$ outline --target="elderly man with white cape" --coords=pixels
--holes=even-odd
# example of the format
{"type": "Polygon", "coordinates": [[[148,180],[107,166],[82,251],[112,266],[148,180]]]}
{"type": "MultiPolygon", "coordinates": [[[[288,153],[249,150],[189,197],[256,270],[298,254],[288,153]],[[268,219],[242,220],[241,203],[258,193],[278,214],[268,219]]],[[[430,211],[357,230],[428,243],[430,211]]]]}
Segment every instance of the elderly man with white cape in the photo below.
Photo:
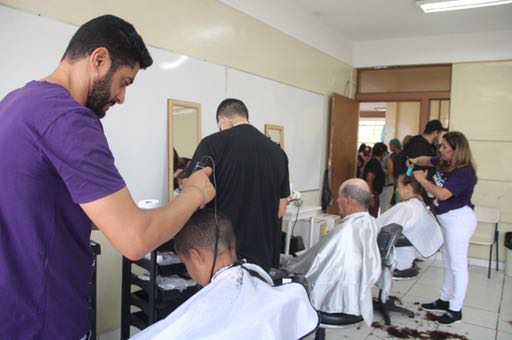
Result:
{"type": "Polygon", "coordinates": [[[191,277],[204,287],[167,317],[137,334],[133,339],[209,339],[214,340],[237,339],[294,340],[303,338],[314,332],[319,324],[318,315],[310,303],[305,288],[296,282],[274,287],[271,279],[265,271],[257,265],[236,261],[236,242],[231,223],[228,218],[205,208],[196,212],[176,236],[175,245],[177,253],[184,263],[191,277]]]}
{"type": "Polygon", "coordinates": [[[397,263],[396,268],[399,272],[411,268],[416,257],[416,250],[424,257],[429,257],[439,250],[443,243],[443,236],[439,225],[434,215],[427,208],[421,197],[422,186],[411,176],[407,176],[403,175],[398,178],[397,190],[400,196],[401,202],[397,204],[380,216],[378,219],[382,226],[392,223],[398,224],[402,226],[402,234],[410,241],[413,246],[405,247],[395,247],[395,254],[397,263]]]}
{"type": "Polygon", "coordinates": [[[349,179],[340,186],[337,199],[339,210],[344,219],[322,240],[301,256],[289,259],[284,263],[283,268],[289,272],[304,274],[311,287],[310,295],[313,306],[319,311],[327,313],[341,313],[362,316],[369,326],[373,320],[372,287],[380,276],[381,270],[381,259],[377,243],[377,237],[380,227],[378,223],[368,212],[371,196],[368,186],[365,182],[359,179],[349,179]]]}

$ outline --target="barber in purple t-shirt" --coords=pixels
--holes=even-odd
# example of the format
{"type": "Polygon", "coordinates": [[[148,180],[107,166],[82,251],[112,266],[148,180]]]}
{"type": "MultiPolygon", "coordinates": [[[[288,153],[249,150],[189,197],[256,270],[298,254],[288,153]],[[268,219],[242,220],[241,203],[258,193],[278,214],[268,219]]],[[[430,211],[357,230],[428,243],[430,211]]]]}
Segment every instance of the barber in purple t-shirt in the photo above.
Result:
{"type": "Polygon", "coordinates": [[[462,319],[462,308],[468,282],[468,266],[467,255],[470,238],[476,227],[477,221],[473,210],[474,206],[471,202],[471,198],[477,179],[468,142],[465,136],[459,132],[449,132],[443,135],[440,144],[440,156],[432,157],[423,156],[409,160],[409,163],[422,166],[435,166],[437,170],[434,176],[435,185],[426,179],[426,171],[414,171],[414,176],[425,189],[435,197],[434,203],[435,211],[443,232],[444,244],[441,250],[443,259],[444,277],[443,285],[439,299],[434,302],[420,305],[425,309],[444,311],[446,312],[436,321],[441,324],[451,324],[462,319]]]}
{"type": "Polygon", "coordinates": [[[164,208],[148,210],[138,209],[115,166],[100,120],[113,104],[123,104],[126,87],[132,83],[139,69],[152,65],[152,59],[142,39],[131,24],[117,17],[106,15],[94,19],[81,26],[71,40],[60,63],[54,72],[40,81],[34,81],[6,95],[0,102],[0,235],[0,311],[1,339],[80,339],[87,335],[90,329],[87,300],[93,257],[89,242],[92,224],[96,225],[122,254],[131,259],[138,259],[175,235],[197,208],[209,202],[216,193],[209,180],[211,169],[206,168],[193,174],[184,184],[182,193],[164,208]]]}

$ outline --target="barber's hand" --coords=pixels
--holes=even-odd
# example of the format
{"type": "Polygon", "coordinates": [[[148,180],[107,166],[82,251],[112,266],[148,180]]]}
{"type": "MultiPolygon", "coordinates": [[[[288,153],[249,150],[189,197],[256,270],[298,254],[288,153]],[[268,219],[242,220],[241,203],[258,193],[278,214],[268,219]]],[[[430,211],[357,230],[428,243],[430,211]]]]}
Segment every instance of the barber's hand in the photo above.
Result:
{"type": "Polygon", "coordinates": [[[419,182],[422,180],[426,180],[427,176],[427,171],[425,170],[417,170],[412,172],[416,180],[419,182]]]}
{"type": "Polygon", "coordinates": [[[212,174],[212,168],[208,167],[203,168],[203,169],[196,171],[188,178],[183,180],[183,187],[182,192],[195,192],[201,195],[202,199],[202,202],[199,207],[203,207],[214,198],[215,194],[215,190],[208,177],[212,174]]]}

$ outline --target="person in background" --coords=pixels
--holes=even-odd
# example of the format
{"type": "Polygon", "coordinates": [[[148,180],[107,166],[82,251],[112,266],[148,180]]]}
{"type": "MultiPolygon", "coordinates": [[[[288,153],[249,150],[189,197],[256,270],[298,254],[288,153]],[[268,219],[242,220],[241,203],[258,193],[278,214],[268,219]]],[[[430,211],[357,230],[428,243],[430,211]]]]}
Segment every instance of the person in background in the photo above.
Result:
{"type": "Polygon", "coordinates": [[[382,213],[389,209],[390,205],[391,199],[394,193],[394,184],[392,164],[388,150],[387,146],[384,143],[385,149],[385,153],[381,163],[385,176],[385,183],[382,192],[379,197],[380,213],[382,213]]]}
{"type": "Polygon", "coordinates": [[[362,173],[367,160],[368,160],[367,153],[367,147],[365,143],[362,143],[359,147],[357,155],[357,176],[358,178],[362,178],[362,173]]]}
{"type": "Polygon", "coordinates": [[[409,142],[413,137],[412,135],[407,135],[403,138],[402,142],[402,146],[403,146],[409,142]]]}
{"type": "Polygon", "coordinates": [[[398,178],[395,175],[393,166],[396,155],[402,151],[402,146],[399,139],[394,138],[389,141],[389,147],[391,152],[389,156],[386,161],[385,171],[387,176],[391,176],[391,179],[393,183],[393,192],[391,198],[389,202],[390,206],[394,205],[399,201],[397,189],[397,182],[398,178]]]}
{"type": "MultiPolygon", "coordinates": [[[[274,142],[249,123],[249,113],[247,107],[241,100],[229,98],[222,101],[218,106],[216,120],[220,131],[203,138],[195,151],[190,165],[194,165],[208,155],[215,161],[215,177],[217,193],[216,202],[211,202],[209,207],[216,205],[218,210],[223,212],[232,221],[237,239],[237,254],[239,258],[258,265],[267,271],[279,264],[279,248],[281,233],[279,218],[284,215],[290,190],[288,167],[288,160],[285,152],[274,142]]],[[[187,176],[191,173],[191,166],[184,171],[187,176]]]]}
{"type": "Polygon", "coordinates": [[[419,170],[414,172],[414,176],[423,187],[435,197],[433,204],[443,233],[444,243],[442,250],[444,281],[439,299],[432,303],[421,304],[424,309],[446,311],[436,322],[442,324],[449,324],[460,321],[462,317],[462,307],[468,283],[468,264],[467,255],[470,238],[476,227],[477,222],[471,199],[477,180],[476,171],[467,139],[462,133],[455,131],[444,134],[440,144],[440,150],[441,156],[428,157],[424,156],[411,159],[409,162],[416,165],[435,167],[434,184],[428,180],[426,171],[419,170]]]}
{"type": "Polygon", "coordinates": [[[442,137],[443,137],[445,133],[449,132],[450,131],[446,128],[442,128],[440,132],[438,137],[438,141],[436,145],[436,147],[437,155],[439,156],[441,155],[439,149],[440,149],[442,137]]]}
{"type": "Polygon", "coordinates": [[[370,159],[367,162],[364,168],[363,173],[363,178],[367,183],[373,196],[373,198],[369,208],[369,212],[373,217],[377,217],[379,212],[380,203],[379,196],[382,191],[384,187],[385,181],[385,174],[381,164],[385,154],[387,148],[384,144],[379,142],[374,145],[370,159]]]}
{"type": "Polygon", "coordinates": [[[175,237],[176,252],[185,265],[192,279],[198,282],[203,288],[164,319],[139,332],[133,339],[163,339],[167,340],[198,339],[272,339],[295,340],[306,336],[314,331],[318,324],[318,316],[310,302],[305,288],[297,283],[290,283],[274,288],[272,279],[262,268],[254,264],[237,261],[236,250],[236,240],[231,222],[226,216],[209,209],[204,209],[196,212],[175,237]],[[217,256],[215,257],[215,248],[217,238],[217,256]]]}
{"type": "Polygon", "coordinates": [[[104,15],[91,20],[80,27],[73,36],[57,68],[42,80],[32,81],[6,95],[0,102],[0,228],[0,320],[3,339],[81,339],[89,337],[90,329],[88,303],[92,265],[94,259],[90,243],[91,228],[94,224],[120,253],[133,261],[140,258],[174,236],[195,211],[214,197],[215,191],[208,178],[212,169],[205,169],[191,177],[184,186],[182,193],[163,208],[148,210],[138,209],[117,169],[100,120],[111,106],[124,103],[127,86],[133,83],[139,70],[149,67],[153,61],[141,37],[130,23],[111,15],[104,15]]]}

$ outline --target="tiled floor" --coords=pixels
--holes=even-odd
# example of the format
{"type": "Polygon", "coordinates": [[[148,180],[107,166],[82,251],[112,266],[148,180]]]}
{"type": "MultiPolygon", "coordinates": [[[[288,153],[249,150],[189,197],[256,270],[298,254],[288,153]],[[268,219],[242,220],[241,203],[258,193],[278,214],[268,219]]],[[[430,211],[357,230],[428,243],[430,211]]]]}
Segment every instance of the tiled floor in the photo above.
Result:
{"type": "MultiPolygon", "coordinates": [[[[469,285],[463,309],[463,318],[462,323],[448,326],[440,326],[433,322],[425,319],[426,312],[419,309],[418,303],[431,302],[438,298],[442,282],[442,269],[441,261],[427,260],[419,264],[422,270],[416,279],[404,281],[394,281],[391,295],[398,297],[402,302],[403,306],[415,312],[415,319],[410,319],[405,316],[394,313],[391,314],[391,324],[399,330],[406,327],[422,332],[427,339],[426,332],[436,330],[467,337],[467,339],[484,340],[498,339],[499,340],[512,339],[512,278],[504,275],[503,271],[497,272],[493,269],[491,279],[487,279],[487,268],[470,265],[469,272],[469,285]]],[[[331,340],[364,339],[390,339],[397,338],[392,336],[383,322],[379,313],[375,312],[374,317],[375,321],[382,325],[382,328],[373,328],[365,325],[344,329],[327,329],[326,338],[331,340]]],[[[314,335],[307,339],[312,340],[314,335]]],[[[408,337],[413,339],[418,337],[408,337]]]]}
{"type": "MultiPolygon", "coordinates": [[[[470,265],[469,274],[469,285],[463,309],[463,322],[449,326],[439,326],[434,322],[425,319],[426,312],[419,310],[418,303],[431,302],[438,298],[442,282],[442,269],[440,260],[428,259],[420,263],[421,271],[417,278],[412,280],[394,281],[391,295],[398,297],[401,301],[403,306],[415,312],[415,318],[410,319],[405,316],[394,313],[391,314],[391,324],[398,329],[407,327],[424,333],[437,330],[463,336],[472,340],[503,340],[507,339],[512,340],[512,278],[504,275],[503,271],[497,272],[493,269],[491,279],[487,279],[487,268],[470,265]]],[[[358,327],[342,329],[327,329],[325,338],[333,340],[368,339],[393,339],[378,312],[375,312],[374,318],[383,328],[373,328],[363,324],[358,327]]],[[[120,339],[118,330],[100,336],[100,340],[120,339]]],[[[310,336],[307,340],[312,340],[315,336],[310,336]]],[[[373,296],[377,295],[376,289],[373,296]]],[[[423,339],[429,339],[426,335],[423,339]]]]}

